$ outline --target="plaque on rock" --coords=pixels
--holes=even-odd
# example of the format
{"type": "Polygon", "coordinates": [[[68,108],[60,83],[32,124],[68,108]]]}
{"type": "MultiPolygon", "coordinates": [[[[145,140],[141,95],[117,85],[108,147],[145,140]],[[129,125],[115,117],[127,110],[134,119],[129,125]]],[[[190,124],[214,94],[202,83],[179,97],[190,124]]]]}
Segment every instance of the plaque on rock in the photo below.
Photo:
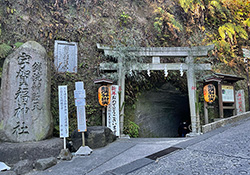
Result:
{"type": "Polygon", "coordinates": [[[7,57],[4,63],[2,75],[1,90],[0,133],[0,139],[5,141],[16,142],[26,142],[43,140],[52,135],[53,127],[53,123],[50,111],[50,68],[45,49],[39,44],[33,41],[29,41],[24,44],[13,53],[7,57]]]}
{"type": "Polygon", "coordinates": [[[54,51],[54,62],[57,72],[61,72],[62,73],[64,72],[77,73],[77,44],[76,42],[72,42],[60,41],[56,40],[55,42],[54,51]]]}

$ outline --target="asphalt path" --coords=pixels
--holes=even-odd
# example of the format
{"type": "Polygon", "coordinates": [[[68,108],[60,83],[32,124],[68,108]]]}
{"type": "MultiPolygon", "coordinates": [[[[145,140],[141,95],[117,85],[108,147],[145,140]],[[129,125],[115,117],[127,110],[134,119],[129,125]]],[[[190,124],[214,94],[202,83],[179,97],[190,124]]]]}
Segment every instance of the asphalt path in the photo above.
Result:
{"type": "Polygon", "coordinates": [[[27,174],[30,175],[56,175],[60,174],[67,175],[77,174],[86,175],[119,175],[123,174],[134,175],[197,175],[233,175],[250,174],[250,117],[234,124],[228,125],[200,136],[189,138],[161,138],[119,139],[103,148],[95,149],[91,155],[87,156],[74,157],[71,161],[61,161],[56,165],[44,171],[36,171],[27,174]]]}
{"type": "MultiPolygon", "coordinates": [[[[93,152],[88,156],[76,156],[70,161],[61,161],[56,165],[44,171],[37,171],[28,173],[27,175],[70,175],[74,174],[89,175],[96,175],[104,173],[107,171],[110,171],[116,168],[121,167],[137,160],[140,160],[148,156],[179,143],[190,139],[192,138],[143,138],[135,139],[121,138],[105,147],[93,150],[93,152]]],[[[148,161],[152,163],[152,160],[148,161]]]]}
{"type": "Polygon", "coordinates": [[[161,175],[226,175],[239,175],[243,174],[245,175],[250,174],[250,118],[214,131],[204,135],[182,143],[175,145],[175,147],[180,149],[176,151],[171,154],[164,156],[155,161],[155,162],[134,171],[126,174],[133,175],[150,175],[154,174],[161,175]]]}

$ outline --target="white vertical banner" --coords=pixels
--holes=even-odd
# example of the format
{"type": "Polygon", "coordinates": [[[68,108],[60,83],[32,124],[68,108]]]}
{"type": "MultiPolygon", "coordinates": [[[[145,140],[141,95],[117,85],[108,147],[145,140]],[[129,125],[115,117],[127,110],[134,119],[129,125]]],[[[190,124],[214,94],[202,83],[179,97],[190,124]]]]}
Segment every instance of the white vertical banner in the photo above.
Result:
{"type": "Polygon", "coordinates": [[[86,100],[85,102],[86,94],[84,89],[84,85],[83,82],[75,82],[75,86],[76,90],[74,91],[75,105],[77,108],[77,118],[78,128],[78,132],[85,132],[87,131],[86,120],[86,114],[85,110],[86,100]]]}
{"type": "Polygon", "coordinates": [[[120,125],[119,118],[119,93],[118,95],[119,90],[119,86],[117,85],[113,85],[109,88],[111,88],[111,99],[110,103],[107,107],[107,127],[109,127],[113,132],[116,136],[120,136],[120,130],[119,123],[120,125]]]}
{"type": "Polygon", "coordinates": [[[236,104],[237,114],[240,114],[246,112],[245,105],[245,103],[244,90],[239,90],[237,91],[236,92],[236,104]]]}
{"type": "Polygon", "coordinates": [[[68,117],[68,105],[67,86],[58,86],[59,92],[58,90],[59,96],[59,124],[60,134],[60,138],[65,137],[69,137],[69,129],[68,124],[69,126],[68,117]]]}

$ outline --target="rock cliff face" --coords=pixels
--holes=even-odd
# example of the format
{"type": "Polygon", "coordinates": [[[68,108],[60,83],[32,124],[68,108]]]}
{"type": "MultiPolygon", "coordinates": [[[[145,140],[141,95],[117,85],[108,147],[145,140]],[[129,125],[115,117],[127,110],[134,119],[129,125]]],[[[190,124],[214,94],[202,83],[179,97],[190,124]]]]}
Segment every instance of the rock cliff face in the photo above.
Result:
{"type": "MultiPolygon", "coordinates": [[[[101,112],[100,107],[96,101],[97,87],[92,81],[102,76],[99,70],[100,62],[106,61],[102,52],[97,51],[96,43],[111,45],[114,40],[120,41],[122,39],[133,39],[137,41],[140,46],[145,46],[152,45],[154,40],[153,27],[153,18],[150,17],[154,10],[144,1],[119,0],[113,1],[98,0],[78,1],[67,1],[67,3],[62,3],[65,1],[45,0],[8,0],[4,1],[0,1],[0,35],[1,39],[0,44],[8,42],[12,51],[17,48],[16,43],[25,43],[26,41],[33,40],[44,46],[51,64],[52,74],[51,81],[52,86],[51,91],[51,106],[53,113],[55,127],[58,123],[58,106],[57,91],[58,85],[64,84],[68,84],[69,95],[73,97],[74,84],[74,80],[84,80],[85,85],[85,89],[87,93],[86,100],[88,104],[87,115],[89,125],[99,125],[101,112]],[[78,44],[78,63],[77,74],[57,74],[54,65],[54,46],[55,40],[77,42],[78,44]]],[[[76,112],[70,114],[70,120],[76,120],[76,112]]],[[[75,111],[75,106],[72,104],[69,108],[70,111],[75,111]]],[[[70,98],[69,103],[74,104],[74,98],[70,98]]],[[[0,49],[0,68],[1,66],[1,51],[0,49]]],[[[73,130],[76,126],[70,126],[73,130]]],[[[0,127],[2,125],[0,120],[0,127]]],[[[70,122],[74,124],[77,122],[70,122]]]]}
{"type": "Polygon", "coordinates": [[[136,105],[136,116],[135,123],[140,126],[140,137],[173,137],[178,136],[178,128],[181,122],[184,121],[189,120],[189,107],[188,96],[187,94],[183,94],[173,86],[170,84],[166,83],[158,89],[142,93],[136,105]]]}

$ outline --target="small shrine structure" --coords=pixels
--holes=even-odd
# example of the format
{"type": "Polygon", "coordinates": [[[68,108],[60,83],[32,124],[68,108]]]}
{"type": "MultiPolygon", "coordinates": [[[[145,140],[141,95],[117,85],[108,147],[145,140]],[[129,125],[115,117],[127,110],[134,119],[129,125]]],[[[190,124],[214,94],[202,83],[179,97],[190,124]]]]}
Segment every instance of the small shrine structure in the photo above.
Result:
{"type": "MultiPolygon", "coordinates": [[[[233,111],[233,115],[236,115],[236,106],[235,87],[235,83],[240,80],[244,80],[244,78],[235,76],[235,75],[224,74],[218,73],[214,73],[214,74],[204,79],[204,86],[208,84],[212,84],[216,86],[218,98],[219,113],[219,117],[222,118],[224,118],[224,110],[231,110],[233,111]]],[[[209,123],[208,116],[208,107],[209,109],[208,101],[207,103],[204,99],[204,112],[205,124],[207,124],[209,123]]]]}

